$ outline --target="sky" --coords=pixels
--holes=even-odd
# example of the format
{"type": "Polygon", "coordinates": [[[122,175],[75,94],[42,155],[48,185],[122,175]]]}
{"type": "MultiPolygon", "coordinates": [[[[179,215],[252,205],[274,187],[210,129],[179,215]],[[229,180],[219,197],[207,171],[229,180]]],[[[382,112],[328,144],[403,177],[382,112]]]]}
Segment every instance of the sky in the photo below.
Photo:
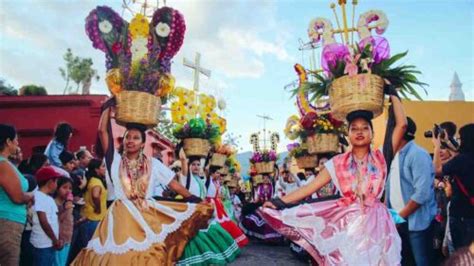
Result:
{"type": "MultiPolygon", "coordinates": [[[[335,18],[327,0],[282,0],[278,1],[256,0],[167,0],[167,5],[179,10],[185,17],[187,29],[183,46],[173,61],[172,74],[176,77],[177,85],[192,88],[193,80],[193,70],[183,66],[183,57],[193,61],[196,52],[201,52],[201,65],[212,72],[210,78],[200,77],[201,91],[223,98],[227,104],[227,108],[219,113],[228,120],[228,131],[237,137],[242,150],[250,150],[249,135],[263,129],[263,120],[256,115],[267,115],[274,119],[266,122],[267,130],[281,133],[281,152],[288,142],[283,133],[286,119],[297,112],[295,101],[284,87],[298,78],[292,68],[296,62],[309,67],[310,52],[299,52],[299,40],[308,41],[307,28],[310,20],[317,17],[329,18],[336,27],[335,18]]],[[[69,47],[75,55],[91,58],[102,79],[92,84],[91,93],[108,94],[103,78],[105,74],[105,55],[100,51],[94,49],[84,30],[84,19],[96,5],[108,5],[129,21],[132,16],[130,12],[122,8],[122,0],[106,1],[78,0],[0,0],[0,78],[17,88],[27,84],[35,84],[45,86],[50,94],[61,94],[65,84],[58,69],[64,65],[63,55],[69,47]]],[[[403,63],[416,65],[423,73],[419,79],[429,84],[428,95],[421,94],[425,100],[448,100],[449,88],[454,72],[458,73],[467,100],[474,101],[474,0],[360,0],[356,10],[356,23],[360,14],[371,9],[382,9],[388,17],[389,25],[383,36],[389,40],[392,54],[409,51],[403,63]]],[[[314,53],[319,58],[320,49],[314,53]]]]}

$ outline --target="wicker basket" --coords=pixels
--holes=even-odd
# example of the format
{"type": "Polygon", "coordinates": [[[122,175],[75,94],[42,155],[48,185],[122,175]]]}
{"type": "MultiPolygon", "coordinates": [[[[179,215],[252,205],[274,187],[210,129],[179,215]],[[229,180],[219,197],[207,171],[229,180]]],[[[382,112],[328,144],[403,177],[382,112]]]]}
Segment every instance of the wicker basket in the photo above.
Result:
{"type": "Polygon", "coordinates": [[[256,184],[263,183],[263,179],[262,175],[256,175],[252,177],[252,180],[254,184],[256,184]]]}
{"type": "Polygon", "coordinates": [[[193,156],[203,157],[207,157],[208,154],[210,149],[210,144],[208,140],[207,139],[193,138],[188,138],[183,140],[183,148],[185,153],[188,157],[193,156]]]}
{"type": "Polygon", "coordinates": [[[214,153],[211,159],[210,164],[212,166],[216,166],[223,167],[227,159],[227,156],[222,154],[216,153],[214,153]]]}
{"type": "Polygon", "coordinates": [[[324,133],[322,134],[315,134],[308,137],[306,142],[308,147],[308,152],[311,154],[327,153],[332,152],[337,152],[339,148],[339,142],[338,137],[336,134],[324,133]]]}
{"type": "Polygon", "coordinates": [[[226,166],[223,167],[218,171],[222,174],[228,175],[229,173],[229,168],[226,166]]]}
{"type": "Polygon", "coordinates": [[[295,157],[298,168],[302,169],[311,168],[315,168],[317,165],[317,156],[315,155],[308,155],[310,156],[305,156],[297,158],[296,159],[295,157]]]}
{"type": "Polygon", "coordinates": [[[233,180],[231,175],[226,175],[223,179],[222,181],[225,182],[231,182],[233,180]]]}
{"type": "Polygon", "coordinates": [[[116,114],[115,116],[117,123],[123,125],[127,123],[137,123],[152,127],[156,126],[158,121],[157,118],[161,108],[161,103],[160,98],[148,93],[136,91],[128,91],[124,90],[115,96],[117,101],[116,114]]]}
{"type": "Polygon", "coordinates": [[[258,174],[265,174],[272,173],[274,170],[274,166],[275,162],[273,161],[269,161],[271,162],[263,162],[255,163],[255,167],[258,174]]]}
{"type": "Polygon", "coordinates": [[[338,78],[332,82],[332,85],[329,91],[329,99],[332,115],[337,119],[344,121],[350,112],[358,110],[365,110],[370,111],[374,114],[374,118],[383,113],[383,107],[384,95],[383,88],[384,82],[382,78],[376,75],[370,74],[360,74],[351,77],[349,76],[345,76],[338,78]]]}

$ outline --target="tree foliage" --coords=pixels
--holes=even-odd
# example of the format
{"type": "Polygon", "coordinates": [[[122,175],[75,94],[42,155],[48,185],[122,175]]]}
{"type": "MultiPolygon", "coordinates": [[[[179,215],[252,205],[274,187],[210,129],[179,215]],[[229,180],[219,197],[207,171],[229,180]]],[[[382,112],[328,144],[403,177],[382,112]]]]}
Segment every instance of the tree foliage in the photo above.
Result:
{"type": "Polygon", "coordinates": [[[63,94],[70,93],[74,91],[75,94],[79,93],[79,88],[82,84],[82,94],[90,94],[90,87],[94,78],[97,82],[100,78],[96,69],[92,68],[93,62],[91,58],[81,58],[73,54],[71,49],[69,47],[63,57],[65,63],[65,67],[60,67],[59,70],[61,75],[66,82],[64,89],[63,94]],[[76,87],[74,90],[70,84],[71,82],[75,83],[76,87]]]}

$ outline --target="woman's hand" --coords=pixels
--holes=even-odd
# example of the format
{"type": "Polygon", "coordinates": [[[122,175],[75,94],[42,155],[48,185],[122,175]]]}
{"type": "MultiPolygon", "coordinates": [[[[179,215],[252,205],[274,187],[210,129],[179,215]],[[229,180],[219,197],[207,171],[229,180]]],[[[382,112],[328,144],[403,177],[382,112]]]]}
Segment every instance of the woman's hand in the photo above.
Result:
{"type": "Polygon", "coordinates": [[[263,205],[264,208],[278,209],[277,208],[272,202],[268,201],[266,201],[263,205]]]}
{"type": "Polygon", "coordinates": [[[441,145],[441,141],[440,136],[442,134],[438,134],[438,136],[435,136],[433,133],[432,138],[432,142],[434,146],[434,147],[439,149],[441,145]]]}

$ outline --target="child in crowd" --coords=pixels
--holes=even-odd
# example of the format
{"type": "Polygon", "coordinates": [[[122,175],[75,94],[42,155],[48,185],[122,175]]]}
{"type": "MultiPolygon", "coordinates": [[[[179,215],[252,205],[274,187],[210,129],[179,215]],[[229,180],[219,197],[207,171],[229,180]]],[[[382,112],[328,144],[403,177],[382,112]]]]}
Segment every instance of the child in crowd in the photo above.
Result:
{"type": "Polygon", "coordinates": [[[86,191],[84,196],[85,204],[81,212],[81,216],[87,218],[87,222],[83,225],[88,229],[85,232],[88,239],[86,243],[90,240],[98,224],[102,219],[105,215],[107,211],[106,202],[107,197],[107,193],[105,181],[105,176],[106,170],[105,163],[100,160],[96,159],[92,159],[89,163],[88,168],[86,175],[88,180],[86,191]]]}
{"type": "Polygon", "coordinates": [[[59,223],[59,239],[63,241],[64,245],[62,249],[56,252],[56,262],[55,266],[65,266],[67,263],[68,256],[70,248],[73,231],[74,222],[73,213],[74,203],[73,205],[72,184],[72,180],[66,177],[61,177],[57,182],[57,189],[55,195],[55,201],[57,205],[58,209],[59,223]]]}
{"type": "Polygon", "coordinates": [[[40,168],[35,176],[39,189],[34,194],[35,201],[33,209],[34,209],[32,233],[31,234],[30,241],[34,248],[33,252],[34,260],[34,265],[41,266],[50,266],[54,264],[56,256],[56,252],[62,248],[64,244],[59,238],[58,208],[54,200],[50,195],[56,191],[57,185],[57,179],[61,177],[60,173],[50,166],[40,168]]]}

